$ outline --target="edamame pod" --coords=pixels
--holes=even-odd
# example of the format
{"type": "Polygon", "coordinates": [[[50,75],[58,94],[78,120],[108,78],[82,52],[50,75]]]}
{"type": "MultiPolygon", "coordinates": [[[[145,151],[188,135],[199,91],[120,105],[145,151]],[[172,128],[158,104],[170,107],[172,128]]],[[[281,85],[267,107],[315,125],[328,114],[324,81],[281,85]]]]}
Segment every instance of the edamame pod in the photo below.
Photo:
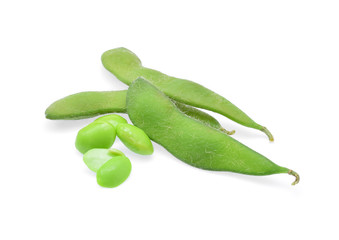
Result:
{"type": "Polygon", "coordinates": [[[128,85],[129,85],[138,77],[142,77],[150,82],[169,97],[175,100],[192,106],[209,110],[221,114],[242,125],[262,131],[267,135],[270,141],[273,141],[273,137],[266,127],[259,125],[241,110],[226,99],[218,94],[194,82],[169,76],[155,70],[143,67],[139,58],[131,51],[125,48],[117,48],[104,52],[101,58],[105,68],[112,73],[121,81],[128,85]]]}
{"type": "Polygon", "coordinates": [[[115,140],[116,136],[116,132],[114,128],[111,124],[102,122],[92,122],[80,130],[79,131],[76,138],[75,145],[78,150],[82,153],[86,153],[89,150],[95,148],[110,148],[113,144],[115,140]]]}
{"type": "Polygon", "coordinates": [[[111,188],[119,186],[122,183],[127,179],[130,174],[131,170],[131,163],[129,159],[127,157],[123,156],[119,156],[111,159],[105,163],[98,169],[96,177],[97,178],[97,182],[100,186],[105,187],[111,188]]]}
{"type": "Polygon", "coordinates": [[[208,114],[195,108],[185,104],[172,100],[172,101],[176,106],[179,110],[188,116],[201,122],[207,125],[223,132],[229,135],[231,135],[235,133],[235,130],[229,131],[223,128],[220,124],[215,118],[208,114]]]}
{"type": "MultiPolygon", "coordinates": [[[[54,102],[46,109],[46,118],[54,120],[65,119],[64,120],[90,118],[102,114],[117,112],[118,113],[127,113],[126,104],[126,96],[127,90],[122,91],[96,92],[82,92],[68,96],[54,102]]],[[[193,107],[177,102],[173,100],[173,101],[182,112],[189,116],[230,135],[234,133],[234,130],[230,131],[224,129],[216,119],[210,115],[193,107]]],[[[97,120],[107,118],[104,115],[102,118],[98,118],[97,120]]]]}
{"type": "Polygon", "coordinates": [[[135,126],[129,124],[123,123],[119,124],[118,125],[116,131],[117,131],[117,135],[127,148],[136,153],[143,155],[150,155],[154,152],[153,146],[149,138],[143,130],[135,126]]]}
{"type": "Polygon", "coordinates": [[[83,156],[83,160],[89,169],[95,172],[106,162],[114,157],[121,156],[125,156],[122,152],[116,149],[107,149],[93,148],[95,149],[91,149],[84,154],[83,156]]]}
{"type": "Polygon", "coordinates": [[[92,117],[102,114],[115,112],[116,113],[126,113],[126,90],[122,91],[118,91],[84,92],[73,94],[58,100],[53,103],[46,109],[45,114],[46,118],[54,120],[61,119],[80,119],[92,117]]]}
{"type": "Polygon", "coordinates": [[[256,152],[229,136],[187,116],[180,111],[166,95],[149,82],[141,78],[139,78],[130,85],[127,95],[127,111],[132,122],[136,126],[144,130],[147,135],[154,141],[161,145],[177,158],[190,165],[198,168],[217,171],[228,171],[251,175],[266,175],[282,173],[287,173],[296,176],[295,185],[299,180],[299,175],[290,169],[277,165],[262,155],[256,152]]]}

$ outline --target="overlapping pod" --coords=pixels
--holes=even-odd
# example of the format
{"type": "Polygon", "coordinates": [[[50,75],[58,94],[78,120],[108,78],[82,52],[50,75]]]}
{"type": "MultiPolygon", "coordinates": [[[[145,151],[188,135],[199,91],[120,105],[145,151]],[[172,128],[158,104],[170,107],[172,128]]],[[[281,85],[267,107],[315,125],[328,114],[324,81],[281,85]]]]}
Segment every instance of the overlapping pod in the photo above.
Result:
{"type": "Polygon", "coordinates": [[[245,174],[254,175],[267,175],[281,173],[293,174],[297,178],[293,184],[298,183],[299,177],[297,173],[287,168],[279,166],[260,154],[247,147],[236,140],[221,132],[183,114],[166,95],[149,82],[141,78],[139,78],[130,85],[127,95],[127,111],[132,122],[136,126],[144,130],[147,135],[154,141],[166,148],[169,152],[179,159],[192,166],[204,169],[218,171],[228,171],[245,174]]]}
{"type": "MultiPolygon", "coordinates": [[[[127,89],[122,91],[82,92],[70,95],[58,100],[53,103],[46,109],[45,114],[46,118],[54,120],[67,119],[65,120],[80,119],[94,117],[101,114],[112,113],[127,113],[126,104],[126,99],[127,89]]],[[[185,104],[177,102],[173,100],[173,101],[180,110],[187,115],[206,124],[230,135],[235,132],[234,130],[230,131],[224,129],[216,119],[207,113],[185,104]]],[[[104,120],[108,117],[104,116],[95,121],[104,120]]]]}
{"type": "Polygon", "coordinates": [[[102,62],[105,68],[116,76],[121,81],[128,85],[130,85],[136,78],[141,77],[149,81],[168,96],[176,101],[200,108],[206,109],[221,114],[242,125],[262,131],[269,137],[270,141],[273,141],[273,137],[266,127],[262,126],[254,121],[240,109],[223,97],[199,84],[188,80],[172,77],[155,70],[143,67],[139,58],[131,51],[125,48],[116,48],[105,52],[102,56],[102,62]]]}

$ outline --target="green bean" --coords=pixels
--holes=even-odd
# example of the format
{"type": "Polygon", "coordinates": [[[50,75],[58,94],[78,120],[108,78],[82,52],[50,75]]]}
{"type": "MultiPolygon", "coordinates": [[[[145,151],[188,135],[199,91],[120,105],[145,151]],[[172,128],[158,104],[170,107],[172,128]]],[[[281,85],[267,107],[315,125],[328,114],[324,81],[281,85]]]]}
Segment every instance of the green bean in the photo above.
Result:
{"type": "Polygon", "coordinates": [[[153,146],[149,138],[145,133],[144,131],[137,127],[126,123],[122,123],[117,125],[116,132],[117,130],[117,135],[124,145],[132,151],[139,154],[144,155],[151,155],[153,152],[153,146]]]}
{"type": "Polygon", "coordinates": [[[251,175],[267,175],[281,173],[287,173],[296,176],[295,185],[299,180],[299,175],[290,169],[277,165],[262,155],[256,152],[229,136],[187,116],[180,111],[166,95],[149,82],[141,78],[139,78],[130,85],[127,95],[127,108],[129,117],[134,125],[144,130],[147,135],[154,141],[161,145],[177,158],[190,165],[202,169],[218,171],[228,171],[251,175]]]}
{"type": "Polygon", "coordinates": [[[97,122],[106,122],[110,124],[115,128],[116,128],[118,124],[123,123],[127,123],[127,120],[120,116],[115,114],[111,114],[107,115],[100,117],[94,121],[97,122]]]}
{"type": "Polygon", "coordinates": [[[240,124],[245,126],[263,131],[271,141],[273,141],[273,137],[266,127],[259,125],[241,110],[223,97],[199,84],[190,81],[169,76],[155,70],[143,67],[139,58],[132,52],[125,48],[117,48],[105,52],[102,56],[102,62],[105,68],[116,76],[121,81],[128,85],[129,85],[138,77],[142,77],[150,82],[172,99],[192,106],[209,110],[219,113],[240,124]]]}
{"type": "Polygon", "coordinates": [[[95,149],[88,150],[83,156],[83,160],[89,169],[95,172],[106,162],[114,157],[121,156],[125,156],[122,152],[116,149],[107,149],[93,148],[95,149]]]}
{"type": "Polygon", "coordinates": [[[75,145],[78,150],[82,153],[86,153],[89,150],[95,148],[110,148],[113,144],[115,140],[116,136],[116,132],[114,127],[111,124],[102,122],[95,122],[95,121],[82,128],[78,133],[76,139],[75,145]]]}
{"type": "MultiPolygon", "coordinates": [[[[102,114],[117,112],[118,113],[127,113],[126,104],[126,96],[127,90],[122,91],[96,92],[82,92],[68,96],[54,102],[46,109],[46,118],[55,120],[62,119],[68,120],[73,119],[80,119],[92,117],[102,114]]],[[[177,102],[173,100],[173,101],[182,112],[191,117],[230,135],[234,133],[234,130],[230,131],[223,128],[217,120],[210,115],[193,107],[177,102]]],[[[96,120],[102,119],[100,117],[96,120]]]]}
{"type": "Polygon", "coordinates": [[[105,187],[112,188],[118,186],[126,180],[130,174],[131,170],[131,163],[129,159],[127,157],[123,156],[117,156],[119,157],[114,157],[102,165],[97,171],[96,178],[97,178],[97,182],[100,186],[105,187]]]}

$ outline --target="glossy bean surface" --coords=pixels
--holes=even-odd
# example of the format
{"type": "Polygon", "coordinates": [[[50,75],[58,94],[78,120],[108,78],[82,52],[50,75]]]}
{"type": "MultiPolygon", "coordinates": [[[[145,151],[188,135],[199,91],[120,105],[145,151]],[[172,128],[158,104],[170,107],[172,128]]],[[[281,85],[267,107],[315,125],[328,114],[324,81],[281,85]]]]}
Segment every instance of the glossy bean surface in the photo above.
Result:
{"type": "Polygon", "coordinates": [[[115,128],[116,128],[118,124],[123,123],[127,123],[127,120],[120,116],[115,114],[111,114],[107,115],[100,117],[94,121],[97,122],[106,122],[110,124],[115,128]]]}
{"type": "Polygon", "coordinates": [[[257,123],[241,110],[229,101],[220,95],[201,85],[191,81],[183,79],[172,77],[155,70],[143,67],[139,58],[131,51],[125,48],[116,48],[105,52],[102,56],[102,62],[105,68],[116,76],[121,81],[128,85],[129,85],[138,77],[142,77],[150,82],[172,99],[193,106],[209,110],[221,114],[242,125],[262,131],[267,135],[270,141],[273,141],[273,136],[265,127],[257,123]]]}
{"type": "Polygon", "coordinates": [[[123,156],[119,156],[113,158],[109,160],[100,167],[97,171],[96,178],[97,178],[97,182],[100,186],[110,188],[116,187],[123,183],[128,177],[130,174],[132,166],[130,161],[127,157],[123,156]]]}
{"type": "Polygon", "coordinates": [[[299,177],[294,171],[278,165],[229,136],[187,116],[180,111],[166,95],[149,82],[141,78],[139,78],[130,85],[127,95],[127,110],[130,118],[134,125],[144,130],[147,135],[154,141],[160,144],[176,157],[188,164],[198,168],[217,171],[228,171],[245,174],[254,175],[267,175],[281,173],[293,174],[296,178],[295,184],[299,181],[299,177]]]}
{"type": "Polygon", "coordinates": [[[86,152],[83,156],[83,160],[89,169],[95,172],[106,162],[114,157],[121,156],[126,156],[120,150],[116,149],[103,149],[95,148],[86,152]]]}
{"type": "Polygon", "coordinates": [[[128,124],[123,123],[118,125],[116,131],[117,131],[117,135],[124,145],[132,151],[139,154],[144,155],[151,155],[154,151],[152,143],[146,133],[141,129],[135,126],[128,124]]]}
{"type": "Polygon", "coordinates": [[[116,132],[113,126],[107,123],[100,122],[96,123],[97,122],[92,122],[80,130],[79,131],[76,138],[75,145],[78,150],[82,153],[86,153],[89,150],[95,148],[110,148],[113,144],[115,140],[116,136],[116,132]]]}

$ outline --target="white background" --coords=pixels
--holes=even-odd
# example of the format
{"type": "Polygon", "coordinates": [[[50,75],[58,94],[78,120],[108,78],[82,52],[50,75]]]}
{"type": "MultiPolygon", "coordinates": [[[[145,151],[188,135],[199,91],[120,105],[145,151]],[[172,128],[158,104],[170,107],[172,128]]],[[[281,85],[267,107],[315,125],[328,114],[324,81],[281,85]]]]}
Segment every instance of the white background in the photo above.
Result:
{"type": "Polygon", "coordinates": [[[339,14],[338,1],[167,1],[55,1],[0,1],[0,52],[1,110],[0,239],[295,239],[338,239],[338,146],[339,14]],[[259,123],[268,127],[277,140],[270,144],[265,135],[258,131],[241,126],[217,114],[212,114],[227,128],[236,130],[235,138],[281,165],[294,169],[301,175],[301,182],[295,187],[290,185],[294,178],[285,174],[260,177],[204,171],[189,166],[174,158],[160,146],[155,144],[155,154],[142,157],[132,153],[117,140],[114,146],[124,152],[131,160],[133,168],[129,179],[117,188],[107,190],[97,185],[95,175],[87,169],[73,143],[78,130],[93,120],[53,121],[44,118],[45,108],[54,101],[67,95],[83,91],[128,89],[102,67],[100,57],[105,50],[124,46],[139,56],[144,65],[173,76],[194,80],[226,97],[259,123]]]}

